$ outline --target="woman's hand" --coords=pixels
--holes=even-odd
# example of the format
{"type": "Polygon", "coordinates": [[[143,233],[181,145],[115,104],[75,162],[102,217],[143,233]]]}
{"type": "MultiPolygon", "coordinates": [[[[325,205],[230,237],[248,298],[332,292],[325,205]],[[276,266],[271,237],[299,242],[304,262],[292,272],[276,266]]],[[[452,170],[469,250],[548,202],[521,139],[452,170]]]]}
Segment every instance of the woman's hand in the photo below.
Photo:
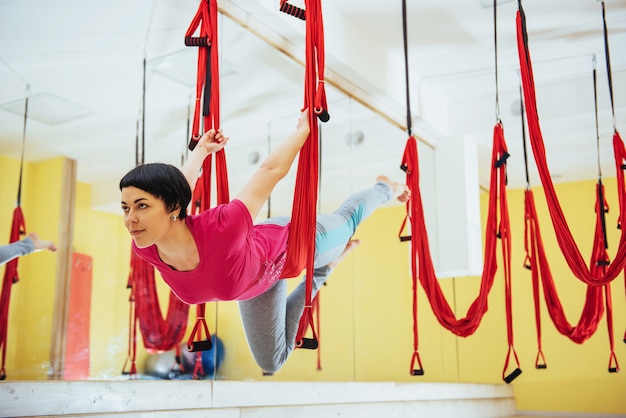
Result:
{"type": "Polygon", "coordinates": [[[305,109],[301,114],[298,120],[297,125],[297,130],[299,131],[303,131],[307,136],[310,131],[309,118],[308,113],[308,109],[305,109]]]}
{"type": "Polygon", "coordinates": [[[224,136],[221,129],[215,132],[215,129],[211,129],[204,134],[200,139],[198,143],[198,147],[202,148],[207,154],[215,153],[219,151],[224,148],[229,139],[229,138],[224,136]]]}
{"type": "Polygon", "coordinates": [[[181,171],[187,180],[192,190],[194,189],[198,178],[198,176],[204,160],[208,155],[219,151],[224,148],[230,138],[224,136],[221,130],[212,129],[208,131],[201,137],[193,151],[189,155],[187,160],[182,166],[181,171]]]}

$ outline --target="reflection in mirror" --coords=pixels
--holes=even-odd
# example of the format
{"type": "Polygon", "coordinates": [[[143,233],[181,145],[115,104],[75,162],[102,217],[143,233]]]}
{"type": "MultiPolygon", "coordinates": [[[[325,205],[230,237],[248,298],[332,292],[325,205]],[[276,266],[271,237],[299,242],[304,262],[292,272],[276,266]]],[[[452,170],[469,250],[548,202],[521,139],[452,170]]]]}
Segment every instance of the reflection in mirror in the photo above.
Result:
{"type": "MultiPolygon", "coordinates": [[[[362,243],[336,267],[320,294],[319,324],[320,350],[297,350],[277,374],[264,374],[253,359],[244,334],[237,302],[208,303],[203,317],[213,337],[213,350],[195,355],[185,348],[196,323],[196,307],[191,305],[188,315],[180,309],[157,272],[150,310],[140,303],[149,296],[131,292],[128,286],[132,262],[130,241],[119,207],[118,177],[108,185],[115,211],[94,210],[92,202],[99,200],[101,188],[68,179],[63,159],[26,164],[23,171],[29,229],[58,237],[72,259],[69,277],[59,277],[59,258],[51,254],[35,254],[21,261],[20,272],[24,279],[13,288],[10,308],[6,367],[9,380],[82,379],[101,380],[128,379],[133,371],[139,379],[190,379],[200,377],[220,379],[301,380],[369,380],[393,375],[383,370],[404,370],[406,359],[399,356],[388,357],[391,349],[406,351],[410,317],[392,319],[379,313],[393,306],[410,313],[410,299],[399,286],[389,286],[385,283],[408,276],[407,249],[398,242],[395,235],[404,215],[402,205],[388,203],[364,222],[353,237],[362,243]],[[140,311],[149,318],[143,327],[187,326],[181,342],[172,350],[145,349],[155,344],[132,317],[140,311]],[[67,195],[75,196],[73,232],[70,240],[63,226],[57,229],[59,213],[47,208],[58,208],[67,195]],[[53,318],[61,312],[67,321],[63,330],[53,326],[53,318]],[[375,374],[368,365],[380,365],[381,359],[386,365],[375,374]],[[61,279],[69,283],[60,292],[56,290],[61,279]],[[57,338],[63,343],[53,351],[52,343],[57,338]]],[[[222,129],[231,138],[226,150],[231,198],[236,194],[268,153],[293,130],[302,105],[303,67],[227,18],[220,15],[222,129]]],[[[321,125],[319,213],[331,213],[352,193],[371,186],[377,175],[384,174],[401,181],[404,174],[398,169],[407,133],[328,84],[327,91],[331,120],[321,125]]],[[[180,108],[167,134],[179,138],[175,146],[161,140],[165,133],[146,138],[146,162],[150,162],[150,153],[164,147],[173,148],[174,161],[184,158],[188,128],[187,111],[195,80],[195,50],[182,48],[161,56],[147,56],[147,97],[154,90],[166,87],[180,108]]],[[[291,215],[296,166],[276,188],[255,222],[260,222],[271,216],[291,215]]],[[[19,162],[3,158],[2,191],[18,183],[19,162]]],[[[428,171],[432,167],[432,149],[425,147],[420,155],[428,171]]],[[[10,212],[9,197],[2,201],[2,213],[10,212]]],[[[288,281],[289,292],[300,282],[296,278],[288,281]]],[[[7,224],[2,223],[0,233],[7,235],[7,224]]],[[[148,106],[146,128],[152,123],[148,106]]],[[[179,22],[180,34],[188,22],[179,22]]],[[[135,153],[131,143],[124,152],[135,153]]],[[[140,59],[136,71],[141,72],[140,59]]]]}

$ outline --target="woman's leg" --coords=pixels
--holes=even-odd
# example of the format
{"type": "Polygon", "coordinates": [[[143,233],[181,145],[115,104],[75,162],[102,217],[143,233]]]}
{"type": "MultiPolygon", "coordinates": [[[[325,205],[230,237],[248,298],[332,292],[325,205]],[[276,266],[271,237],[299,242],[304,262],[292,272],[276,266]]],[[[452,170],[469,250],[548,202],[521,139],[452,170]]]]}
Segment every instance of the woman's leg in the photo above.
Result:
{"type": "Polygon", "coordinates": [[[380,180],[371,188],[357,192],[351,196],[332,214],[319,215],[317,219],[315,263],[314,268],[324,266],[338,258],[350,239],[354,234],[359,224],[373,213],[378,207],[387,202],[396,194],[393,187],[389,182],[380,180]]]}
{"type": "MultiPolygon", "coordinates": [[[[264,372],[273,373],[280,369],[294,348],[299,324],[304,308],[306,287],[304,278],[287,298],[286,296],[287,282],[279,279],[266,293],[250,300],[238,302],[245,334],[251,351],[255,360],[264,372]]],[[[349,242],[340,256],[328,265],[314,270],[313,281],[313,293],[316,294],[319,289],[325,282],[332,270],[347,253],[358,245],[359,240],[349,242]]]]}
{"type": "MultiPolygon", "coordinates": [[[[257,363],[264,371],[272,373],[280,369],[295,346],[295,340],[300,320],[304,309],[306,285],[304,278],[286,298],[287,286],[286,280],[278,280],[275,285],[262,295],[246,301],[239,301],[239,307],[245,333],[252,353],[257,363]]],[[[348,198],[333,214],[318,216],[316,238],[316,253],[313,277],[313,296],[323,285],[335,266],[359,242],[350,240],[358,225],[377,208],[395,196],[404,202],[409,197],[405,186],[392,182],[385,177],[380,177],[372,188],[356,193],[348,198]]],[[[265,223],[286,224],[288,217],[269,218],[265,223]]]]}
{"type": "Polygon", "coordinates": [[[296,341],[287,339],[286,332],[286,306],[285,302],[287,289],[287,282],[279,279],[268,291],[252,299],[244,301],[239,301],[239,309],[246,338],[251,352],[255,360],[264,372],[273,372],[279,369],[286,360],[296,341]]]}

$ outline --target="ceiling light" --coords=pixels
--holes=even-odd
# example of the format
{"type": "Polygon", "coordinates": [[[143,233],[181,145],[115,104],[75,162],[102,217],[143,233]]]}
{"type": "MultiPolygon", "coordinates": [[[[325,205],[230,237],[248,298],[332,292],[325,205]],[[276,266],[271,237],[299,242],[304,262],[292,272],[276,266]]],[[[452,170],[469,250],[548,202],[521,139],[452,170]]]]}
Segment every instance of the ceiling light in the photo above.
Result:
{"type": "MultiPolygon", "coordinates": [[[[148,69],[169,79],[182,85],[191,87],[196,85],[198,60],[198,48],[192,48],[188,47],[166,55],[147,60],[148,69]]],[[[235,73],[235,67],[222,58],[219,65],[220,67],[220,77],[225,77],[235,73]]]]}
{"type": "MultiPolygon", "coordinates": [[[[28,104],[28,118],[51,125],[57,125],[78,119],[93,114],[92,110],[82,105],[48,93],[40,93],[29,97],[28,104]]],[[[2,110],[17,114],[23,117],[25,109],[25,99],[21,99],[0,106],[2,110]]]]}

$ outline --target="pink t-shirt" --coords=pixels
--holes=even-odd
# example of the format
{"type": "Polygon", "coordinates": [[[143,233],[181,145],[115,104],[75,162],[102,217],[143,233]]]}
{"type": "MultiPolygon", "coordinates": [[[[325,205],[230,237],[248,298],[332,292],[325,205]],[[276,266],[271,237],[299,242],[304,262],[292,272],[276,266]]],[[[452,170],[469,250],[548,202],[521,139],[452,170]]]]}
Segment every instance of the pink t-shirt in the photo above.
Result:
{"type": "Polygon", "coordinates": [[[195,216],[188,216],[185,220],[194,238],[199,252],[200,262],[196,269],[189,271],[178,271],[161,261],[156,245],[141,249],[133,245],[134,252],[157,268],[166,283],[181,300],[189,304],[196,304],[213,301],[246,300],[264,293],[280,277],[284,264],[289,225],[283,226],[266,224],[254,225],[247,209],[241,201],[233,200],[232,202],[215,207],[195,216]]]}

